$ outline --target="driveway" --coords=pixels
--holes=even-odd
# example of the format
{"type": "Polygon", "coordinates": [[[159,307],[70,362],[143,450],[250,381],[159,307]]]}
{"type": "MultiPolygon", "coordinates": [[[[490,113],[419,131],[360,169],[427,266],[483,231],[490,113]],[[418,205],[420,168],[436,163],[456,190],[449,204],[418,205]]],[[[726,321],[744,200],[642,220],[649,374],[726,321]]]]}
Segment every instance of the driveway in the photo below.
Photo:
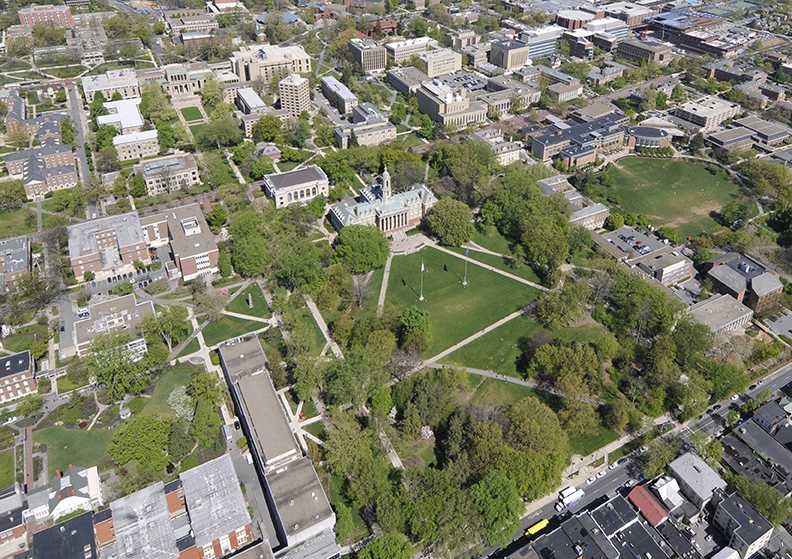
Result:
{"type": "Polygon", "coordinates": [[[779,315],[770,319],[766,319],[765,322],[773,332],[779,335],[784,335],[788,337],[792,337],[792,313],[785,310],[779,315]]]}

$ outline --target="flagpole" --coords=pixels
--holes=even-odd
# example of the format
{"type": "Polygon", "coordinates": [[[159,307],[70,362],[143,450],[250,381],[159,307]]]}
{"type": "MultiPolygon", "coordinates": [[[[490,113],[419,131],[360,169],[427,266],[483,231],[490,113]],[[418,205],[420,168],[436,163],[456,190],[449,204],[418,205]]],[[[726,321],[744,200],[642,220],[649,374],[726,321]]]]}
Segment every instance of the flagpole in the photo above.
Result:
{"type": "MultiPolygon", "coordinates": [[[[466,258],[465,263],[465,270],[464,277],[463,286],[467,286],[467,278],[466,280],[467,274],[467,272],[468,262],[466,258]]],[[[468,254],[468,250],[466,247],[465,255],[467,258],[468,254]]]]}
{"type": "Polygon", "coordinates": [[[420,290],[419,302],[424,300],[423,291],[423,282],[424,264],[422,259],[421,271],[420,290]]]}

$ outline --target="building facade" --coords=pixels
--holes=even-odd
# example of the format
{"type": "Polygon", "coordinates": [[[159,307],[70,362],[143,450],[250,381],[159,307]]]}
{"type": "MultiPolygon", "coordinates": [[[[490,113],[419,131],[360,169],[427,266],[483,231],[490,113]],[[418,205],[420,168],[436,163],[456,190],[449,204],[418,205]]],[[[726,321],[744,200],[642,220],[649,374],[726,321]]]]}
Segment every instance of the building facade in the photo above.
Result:
{"type": "Polygon", "coordinates": [[[718,504],[713,520],[713,524],[723,531],[730,538],[729,547],[737,551],[742,559],[747,559],[768,545],[774,526],[736,492],[729,497],[724,499],[718,504]]]}
{"type": "Polygon", "coordinates": [[[742,111],[741,106],[737,103],[728,102],[717,97],[711,96],[686,103],[677,107],[674,114],[677,117],[692,123],[701,128],[702,131],[707,131],[715,128],[724,121],[735,116],[742,111]]]}
{"type": "Polygon", "coordinates": [[[127,265],[131,266],[134,261],[138,260],[145,264],[151,263],[137,212],[128,213],[88,221],[67,227],[69,255],[71,266],[78,281],[82,281],[85,272],[90,271],[96,274],[127,265]]]}
{"type": "Polygon", "coordinates": [[[170,192],[181,189],[186,189],[200,181],[197,166],[193,157],[189,154],[170,156],[144,162],[133,167],[135,173],[142,173],[149,195],[154,195],[164,192],[170,192]]]}
{"type": "Polygon", "coordinates": [[[119,161],[133,160],[137,160],[156,155],[159,153],[160,149],[157,130],[151,130],[121,135],[113,137],[113,145],[117,152],[119,161]]]}
{"type": "Polygon", "coordinates": [[[295,73],[302,74],[311,72],[311,58],[301,46],[294,46],[282,47],[267,44],[265,45],[255,45],[233,53],[230,59],[232,70],[242,82],[249,82],[260,78],[269,83],[276,77],[295,73]]]}
{"type": "Polygon", "coordinates": [[[483,103],[471,102],[465,88],[455,89],[441,83],[431,83],[422,85],[416,92],[420,112],[428,115],[434,121],[448,126],[463,127],[475,122],[485,122],[487,109],[483,103]]]}
{"type": "Polygon", "coordinates": [[[631,62],[638,63],[643,61],[656,63],[662,65],[667,65],[674,58],[671,47],[656,41],[652,41],[636,39],[628,39],[619,43],[617,50],[617,55],[622,58],[631,62]]]}
{"type": "Polygon", "coordinates": [[[332,76],[323,76],[320,80],[323,94],[330,104],[337,109],[340,114],[349,114],[354,107],[358,105],[358,98],[342,83],[332,76]]]}
{"type": "Polygon", "coordinates": [[[18,15],[21,24],[32,27],[38,25],[42,25],[56,27],[75,27],[75,22],[72,16],[70,8],[66,6],[40,5],[33,5],[19,10],[18,15]]]}
{"type": "Polygon", "coordinates": [[[387,63],[387,49],[371,39],[352,38],[349,43],[349,48],[355,62],[359,63],[366,73],[378,73],[385,70],[387,63]]]}
{"type": "Polygon", "coordinates": [[[530,57],[530,45],[516,40],[501,41],[493,42],[490,53],[490,62],[504,69],[509,70],[521,67],[527,64],[530,57]]]}
{"type": "Polygon", "coordinates": [[[288,110],[290,115],[294,118],[299,117],[302,112],[310,110],[310,84],[308,79],[295,74],[291,74],[279,82],[279,95],[282,109],[288,110]]]}
{"type": "Polygon", "coordinates": [[[37,381],[35,375],[35,363],[31,356],[30,351],[26,351],[0,358],[0,404],[4,404],[37,392],[37,381]]]}
{"type": "Polygon", "coordinates": [[[426,65],[426,73],[430,78],[434,78],[461,70],[462,64],[462,55],[449,49],[437,49],[426,52],[420,56],[420,60],[426,65]]]}
{"type": "Polygon", "coordinates": [[[427,46],[438,44],[435,40],[429,37],[420,37],[386,44],[385,47],[388,56],[394,63],[399,64],[410,60],[411,56],[419,56],[427,52],[427,46]]]}
{"type": "Polygon", "coordinates": [[[264,189],[266,193],[275,203],[275,207],[279,209],[294,204],[302,204],[310,202],[315,197],[320,195],[327,196],[329,192],[329,181],[324,172],[315,164],[302,169],[278,174],[264,175],[264,189]]]}
{"type": "Polygon", "coordinates": [[[84,95],[88,103],[91,103],[98,92],[102,93],[106,100],[110,100],[116,92],[124,99],[128,99],[140,97],[140,86],[134,70],[128,69],[121,69],[119,70],[112,70],[100,75],[92,76],[82,76],[81,81],[84,95]]]}

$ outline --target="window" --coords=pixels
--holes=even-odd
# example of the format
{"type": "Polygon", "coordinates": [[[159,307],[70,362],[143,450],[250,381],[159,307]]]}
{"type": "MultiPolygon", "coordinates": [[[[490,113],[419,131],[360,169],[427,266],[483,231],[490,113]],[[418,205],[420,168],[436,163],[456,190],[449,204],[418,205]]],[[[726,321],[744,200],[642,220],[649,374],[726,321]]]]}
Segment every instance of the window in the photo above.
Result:
{"type": "Polygon", "coordinates": [[[247,532],[245,527],[241,527],[243,528],[238,528],[236,531],[237,545],[240,546],[245,543],[246,543],[248,539],[247,532]]]}
{"type": "Polygon", "coordinates": [[[213,545],[213,541],[209,543],[204,545],[203,547],[203,551],[204,559],[213,559],[215,558],[215,554],[213,545]]]}

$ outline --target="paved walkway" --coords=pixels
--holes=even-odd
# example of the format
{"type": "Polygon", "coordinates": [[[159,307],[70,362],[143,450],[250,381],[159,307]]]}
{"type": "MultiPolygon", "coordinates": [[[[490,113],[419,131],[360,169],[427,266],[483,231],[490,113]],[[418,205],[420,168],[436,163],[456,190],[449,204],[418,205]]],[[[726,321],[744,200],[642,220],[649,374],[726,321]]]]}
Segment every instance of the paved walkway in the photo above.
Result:
{"type": "Polygon", "coordinates": [[[548,288],[504,271],[471,258],[455,252],[435,244],[432,244],[433,248],[466,261],[470,263],[481,267],[524,284],[546,292],[551,291],[548,288]]]}
{"type": "Polygon", "coordinates": [[[386,262],[384,270],[383,277],[378,300],[377,312],[377,316],[381,316],[383,311],[387,290],[392,261],[393,257],[393,253],[390,253],[386,262]]]}
{"type": "Polygon", "coordinates": [[[287,420],[292,431],[303,451],[307,453],[308,449],[305,439],[308,439],[320,446],[325,446],[325,443],[318,438],[303,429],[305,426],[322,421],[322,414],[301,421],[300,416],[304,403],[300,402],[295,413],[293,413],[286,394],[292,387],[285,387],[276,392],[287,415],[287,420]]]}
{"type": "Polygon", "coordinates": [[[322,316],[312,299],[309,295],[305,294],[304,297],[306,303],[329,346],[334,355],[339,359],[344,360],[344,356],[336,342],[334,341],[322,316]]]}

